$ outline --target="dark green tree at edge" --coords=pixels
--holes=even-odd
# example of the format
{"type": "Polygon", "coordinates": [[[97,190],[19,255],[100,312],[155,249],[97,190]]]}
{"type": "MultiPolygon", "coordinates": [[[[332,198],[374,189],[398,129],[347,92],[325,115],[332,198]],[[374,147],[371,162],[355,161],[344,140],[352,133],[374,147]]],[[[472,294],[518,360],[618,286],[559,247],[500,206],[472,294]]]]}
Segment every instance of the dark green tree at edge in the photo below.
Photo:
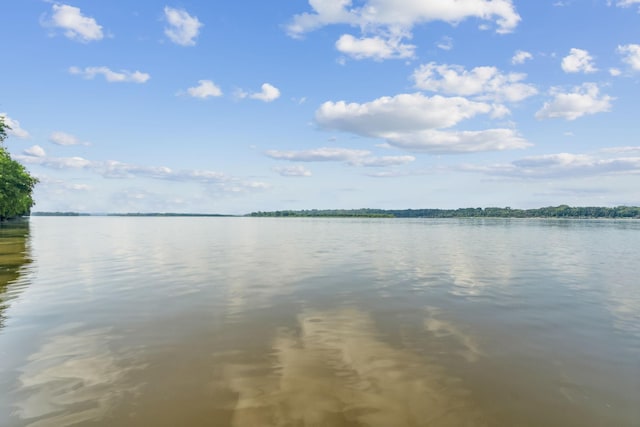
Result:
{"type": "Polygon", "coordinates": [[[3,143],[7,136],[7,132],[10,128],[5,122],[4,117],[0,115],[0,221],[24,215],[28,215],[34,203],[32,196],[33,189],[38,180],[34,177],[30,175],[24,166],[12,159],[3,143]]]}

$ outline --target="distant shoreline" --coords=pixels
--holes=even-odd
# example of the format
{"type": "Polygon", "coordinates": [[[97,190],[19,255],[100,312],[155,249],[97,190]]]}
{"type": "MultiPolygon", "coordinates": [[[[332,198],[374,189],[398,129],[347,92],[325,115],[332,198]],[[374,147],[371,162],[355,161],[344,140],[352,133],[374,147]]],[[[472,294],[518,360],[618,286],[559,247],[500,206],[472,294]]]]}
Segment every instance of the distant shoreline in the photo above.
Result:
{"type": "Polygon", "coordinates": [[[242,215],[187,213],[98,213],[56,212],[33,212],[31,216],[106,216],[129,217],[286,217],[318,217],[325,218],[329,217],[342,218],[573,218],[578,219],[601,218],[625,218],[640,219],[640,207],[630,206],[606,207],[573,207],[566,205],[529,209],[513,209],[509,207],[501,208],[496,207],[478,208],[436,209],[402,209],[398,210],[382,209],[323,209],[301,210],[260,211],[242,215]]]}
{"type": "Polygon", "coordinates": [[[50,217],[53,216],[58,217],[97,216],[106,217],[104,216],[123,217],[235,217],[243,215],[213,214],[189,213],[89,213],[67,212],[33,212],[30,216],[46,216],[50,217]]]}

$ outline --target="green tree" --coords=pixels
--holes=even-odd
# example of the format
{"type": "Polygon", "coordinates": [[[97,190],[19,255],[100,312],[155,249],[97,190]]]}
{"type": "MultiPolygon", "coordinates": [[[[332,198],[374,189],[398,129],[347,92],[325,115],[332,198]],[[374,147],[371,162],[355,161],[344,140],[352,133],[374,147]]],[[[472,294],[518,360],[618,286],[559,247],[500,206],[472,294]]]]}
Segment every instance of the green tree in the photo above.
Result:
{"type": "Polygon", "coordinates": [[[8,136],[7,134],[7,130],[11,128],[9,126],[5,124],[5,121],[4,116],[0,115],[0,146],[8,136]]]}
{"type": "Polygon", "coordinates": [[[5,122],[4,117],[0,115],[0,221],[10,218],[23,215],[28,214],[34,203],[32,196],[32,191],[38,180],[30,175],[24,166],[12,159],[3,144],[4,140],[8,137],[7,132],[10,128],[5,122]]]}

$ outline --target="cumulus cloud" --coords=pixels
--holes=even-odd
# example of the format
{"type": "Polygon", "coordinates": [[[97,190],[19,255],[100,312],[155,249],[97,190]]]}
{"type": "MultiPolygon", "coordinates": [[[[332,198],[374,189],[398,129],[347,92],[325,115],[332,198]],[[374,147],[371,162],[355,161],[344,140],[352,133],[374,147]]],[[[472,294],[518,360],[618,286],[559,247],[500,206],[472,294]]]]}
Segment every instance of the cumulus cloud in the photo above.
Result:
{"type": "Polygon", "coordinates": [[[401,94],[391,97],[385,96],[366,103],[348,103],[344,101],[333,102],[329,101],[322,104],[315,114],[316,122],[324,128],[345,131],[367,136],[378,137],[388,132],[399,131],[415,131],[432,128],[445,128],[453,126],[464,120],[479,114],[492,112],[489,104],[471,101],[462,97],[444,97],[437,95],[429,97],[419,93],[413,94],[401,94]]]}
{"type": "Polygon", "coordinates": [[[35,157],[42,157],[46,156],[46,152],[45,151],[42,147],[38,145],[35,145],[31,147],[24,150],[24,154],[35,157]]]}
{"type": "Polygon", "coordinates": [[[251,94],[249,98],[260,100],[266,102],[270,102],[280,97],[280,93],[279,89],[272,85],[268,83],[264,83],[261,87],[261,92],[251,94]]]}
{"type": "Polygon", "coordinates": [[[511,114],[511,112],[505,105],[499,104],[492,104],[492,110],[490,114],[491,119],[492,118],[502,118],[511,114]]]}
{"type": "Polygon", "coordinates": [[[472,101],[462,97],[443,97],[439,95],[428,97],[420,93],[397,95],[393,97],[383,97],[367,103],[326,102],[316,112],[316,121],[322,128],[345,131],[363,136],[384,139],[390,145],[409,150],[437,153],[456,153],[523,148],[530,145],[512,129],[489,129],[478,131],[442,131],[479,114],[499,115],[505,113],[494,105],[472,101]]]}
{"type": "Polygon", "coordinates": [[[49,137],[49,141],[57,145],[65,146],[78,145],[88,145],[88,143],[80,141],[76,136],[64,132],[58,131],[53,131],[49,137]]]}
{"type": "Polygon", "coordinates": [[[102,27],[98,24],[94,18],[84,16],[79,8],[63,4],[52,4],[52,16],[47,20],[42,22],[44,26],[61,29],[67,38],[85,43],[92,41],[100,40],[104,37],[102,27]]]}
{"type": "Polygon", "coordinates": [[[407,32],[414,26],[418,24],[435,21],[442,21],[455,25],[469,18],[475,18],[487,21],[496,21],[498,33],[508,33],[513,31],[521,19],[510,0],[468,0],[464,1],[450,0],[442,0],[434,2],[415,0],[411,1],[401,0],[366,0],[358,7],[354,7],[351,0],[334,0],[330,1],[316,0],[309,0],[312,11],[295,15],[287,27],[288,33],[294,37],[315,30],[324,26],[335,24],[346,24],[368,29],[382,29],[386,31],[395,31],[400,28],[407,32]]]}
{"type": "Polygon", "coordinates": [[[187,92],[190,96],[203,99],[210,97],[218,97],[223,95],[221,89],[210,80],[198,80],[199,85],[194,87],[188,88],[187,92]]]}
{"type": "Polygon", "coordinates": [[[574,88],[572,92],[568,93],[559,92],[557,88],[551,91],[554,96],[553,100],[549,102],[545,102],[543,106],[535,115],[536,119],[563,118],[567,120],[574,120],[585,115],[611,111],[611,102],[614,98],[600,93],[598,86],[594,83],[584,83],[583,85],[574,88]]]}
{"type": "Polygon", "coordinates": [[[296,166],[278,167],[273,168],[274,171],[278,173],[282,176],[289,177],[307,177],[312,176],[311,171],[300,165],[294,165],[296,166]]]}
{"type": "MultiPolygon", "coordinates": [[[[286,27],[288,34],[296,39],[307,33],[329,25],[349,25],[360,29],[362,36],[342,35],[336,44],[338,50],[356,59],[370,58],[378,61],[396,58],[413,58],[416,46],[402,42],[412,38],[412,30],[417,25],[435,21],[441,21],[454,25],[471,18],[479,19],[485,22],[480,29],[491,28],[486,23],[495,21],[497,33],[508,33],[513,31],[521,19],[515,10],[511,0],[440,0],[436,2],[416,0],[360,0],[356,6],[352,0],[309,0],[311,11],[295,15],[286,27]]],[[[436,45],[442,49],[449,50],[452,46],[451,40],[444,40],[436,45]]]]}
{"type": "Polygon", "coordinates": [[[0,115],[4,120],[5,125],[9,127],[7,130],[7,134],[23,139],[29,138],[30,136],[29,132],[22,128],[19,121],[11,118],[5,113],[3,111],[0,115]]]}
{"type": "Polygon", "coordinates": [[[203,24],[199,21],[197,17],[193,16],[186,12],[186,11],[166,6],[164,9],[165,17],[168,24],[165,28],[165,35],[173,42],[182,46],[191,46],[195,45],[195,41],[203,24]]]}
{"type": "Polygon", "coordinates": [[[609,70],[609,74],[614,77],[620,76],[622,73],[620,69],[616,68],[610,68],[609,70]]]}
{"type": "Polygon", "coordinates": [[[510,163],[487,166],[464,166],[462,170],[485,173],[491,175],[499,175],[520,178],[542,179],[556,177],[579,177],[615,174],[640,174],[640,157],[627,157],[601,158],[597,156],[585,154],[557,153],[524,158],[510,163]]]}
{"type": "Polygon", "coordinates": [[[403,132],[389,133],[385,138],[391,145],[411,151],[426,152],[434,154],[452,154],[519,149],[527,148],[531,145],[513,129],[502,129],[498,128],[475,131],[443,131],[430,129],[417,132],[403,132]]]}
{"type": "Polygon", "coordinates": [[[636,71],[640,71],[640,44],[628,44],[618,46],[617,51],[623,57],[623,61],[630,66],[632,70],[636,71]]]}
{"type": "Polygon", "coordinates": [[[367,150],[360,150],[340,148],[323,147],[315,149],[294,151],[269,150],[265,153],[268,157],[279,160],[295,161],[300,162],[344,162],[354,166],[377,167],[385,167],[406,164],[415,160],[414,156],[383,156],[377,157],[367,150]]]}
{"type": "Polygon", "coordinates": [[[337,50],[355,59],[363,59],[367,58],[375,60],[410,58],[414,56],[415,46],[401,43],[401,38],[396,37],[390,38],[385,38],[378,36],[357,38],[349,34],[345,34],[340,37],[336,43],[337,50]]]}
{"type": "Polygon", "coordinates": [[[502,73],[496,67],[488,66],[476,67],[469,71],[458,65],[437,64],[432,62],[421,66],[414,71],[412,76],[416,87],[420,89],[451,95],[472,96],[479,100],[490,100],[516,102],[536,94],[537,90],[533,85],[522,83],[527,75],[523,73],[502,73]]]}
{"type": "Polygon", "coordinates": [[[562,59],[561,68],[567,73],[577,73],[581,72],[586,73],[592,73],[597,71],[593,61],[593,57],[585,50],[576,48],[572,48],[567,56],[562,59]]]}
{"type": "Polygon", "coordinates": [[[264,83],[261,87],[261,92],[248,93],[240,89],[235,92],[235,96],[238,98],[248,98],[260,100],[266,102],[271,102],[280,97],[280,93],[279,89],[272,85],[268,83],[264,83]]]}
{"type": "Polygon", "coordinates": [[[69,73],[75,75],[79,75],[87,79],[92,79],[99,75],[103,75],[107,82],[116,83],[124,82],[139,83],[145,83],[150,79],[150,75],[139,71],[132,72],[125,70],[121,70],[117,72],[111,70],[107,67],[103,66],[95,67],[87,67],[83,69],[74,66],[69,68],[69,73]]]}
{"type": "Polygon", "coordinates": [[[519,50],[515,52],[515,53],[511,60],[511,64],[518,65],[522,64],[528,60],[529,60],[533,59],[533,55],[530,52],[519,50]]]}

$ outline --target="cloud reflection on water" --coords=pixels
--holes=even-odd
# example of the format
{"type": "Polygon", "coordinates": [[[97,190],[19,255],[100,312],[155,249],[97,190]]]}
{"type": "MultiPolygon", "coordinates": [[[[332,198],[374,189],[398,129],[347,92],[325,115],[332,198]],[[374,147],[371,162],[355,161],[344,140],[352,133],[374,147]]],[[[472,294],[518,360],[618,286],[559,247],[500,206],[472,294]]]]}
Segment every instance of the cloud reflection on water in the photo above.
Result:
{"type": "Polygon", "coordinates": [[[447,374],[442,368],[410,350],[395,347],[382,341],[377,334],[373,321],[367,314],[356,309],[344,309],[335,311],[322,311],[306,310],[299,315],[297,329],[282,330],[273,343],[270,365],[230,363],[225,368],[226,385],[238,396],[234,407],[233,426],[268,425],[365,425],[369,426],[420,425],[458,426],[472,424],[477,426],[490,425],[475,405],[460,380],[447,374]]]}
{"type": "Polygon", "coordinates": [[[125,378],[134,367],[127,366],[122,354],[118,354],[111,349],[110,345],[114,338],[109,328],[82,330],[82,325],[76,324],[61,328],[60,333],[49,338],[33,353],[28,357],[28,363],[20,369],[19,386],[16,392],[15,415],[26,422],[28,427],[50,427],[69,425],[97,420],[106,415],[110,408],[120,401],[136,392],[136,386],[125,385],[125,378]]]}
{"type": "Polygon", "coordinates": [[[460,354],[467,362],[475,362],[484,354],[475,338],[471,335],[463,331],[451,322],[445,320],[439,319],[439,310],[434,308],[430,308],[424,322],[425,329],[434,335],[436,339],[440,339],[445,338],[454,341],[454,345],[448,344],[447,346],[448,352],[460,354]]]}

